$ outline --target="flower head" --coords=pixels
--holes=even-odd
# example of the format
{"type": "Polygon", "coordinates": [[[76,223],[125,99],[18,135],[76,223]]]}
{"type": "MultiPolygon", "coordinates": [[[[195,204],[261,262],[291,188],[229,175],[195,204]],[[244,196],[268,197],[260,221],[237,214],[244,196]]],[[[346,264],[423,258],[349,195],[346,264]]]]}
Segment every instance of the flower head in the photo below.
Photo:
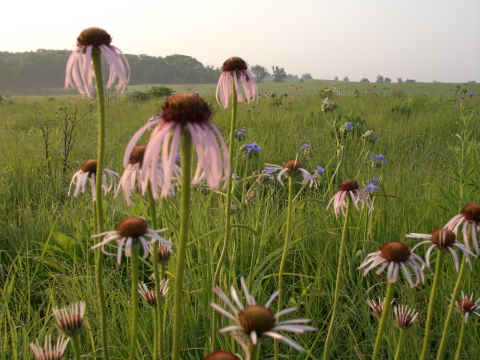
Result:
{"type": "Polygon", "coordinates": [[[83,30],[77,39],[77,47],[71,54],[67,62],[65,84],[66,89],[70,86],[77,87],[81,94],[89,96],[93,89],[93,71],[91,61],[93,51],[100,51],[103,55],[110,67],[110,71],[107,88],[111,87],[118,77],[118,83],[115,89],[124,91],[129,80],[130,70],[128,62],[124,54],[117,48],[111,44],[112,40],[111,36],[104,30],[99,28],[92,27],[83,30]]]}
{"type": "Polygon", "coordinates": [[[374,143],[375,143],[378,138],[378,134],[371,130],[367,130],[360,138],[364,140],[373,144],[374,143]]]}
{"type": "Polygon", "coordinates": [[[53,313],[56,320],[58,329],[67,337],[72,337],[78,334],[82,330],[85,311],[85,302],[81,301],[72,304],[65,308],[59,309],[56,307],[52,308],[53,313]]]}
{"type": "MultiPolygon", "coordinates": [[[[87,180],[90,179],[92,195],[93,201],[96,201],[96,192],[95,188],[96,180],[97,165],[98,161],[94,159],[90,159],[83,162],[80,170],[73,175],[69,188],[68,195],[70,195],[70,191],[74,183],[76,186],[75,191],[73,196],[77,197],[80,192],[85,193],[87,180]]],[[[120,177],[118,173],[115,172],[108,169],[104,169],[102,176],[102,188],[104,191],[104,196],[116,183],[116,178],[120,177]],[[109,185],[107,179],[107,175],[109,180],[109,185]]]]}
{"type": "Polygon", "coordinates": [[[354,128],[352,122],[347,122],[340,127],[340,132],[343,133],[348,133],[353,132],[354,128]]]}
{"type": "Polygon", "coordinates": [[[238,102],[243,102],[242,94],[240,90],[239,79],[241,83],[245,94],[245,101],[249,103],[255,100],[258,101],[258,90],[254,78],[248,70],[247,63],[242,59],[238,57],[231,57],[224,62],[222,66],[222,73],[220,76],[216,90],[216,98],[218,103],[226,109],[228,106],[231,95],[232,87],[232,78],[233,80],[238,102]],[[220,95],[220,101],[219,98],[219,93],[220,95]]]}
{"type": "Polygon", "coordinates": [[[472,293],[470,297],[466,296],[462,290],[462,299],[456,302],[457,308],[465,317],[465,323],[469,322],[468,321],[468,318],[471,313],[475,314],[480,317],[480,313],[476,311],[480,304],[480,298],[478,299],[474,302],[473,300],[474,298],[472,293]]]}
{"type": "Polygon", "coordinates": [[[156,230],[149,229],[144,219],[139,218],[132,217],[124,219],[119,222],[115,231],[109,231],[94,235],[91,237],[100,237],[104,236],[103,240],[96,244],[90,248],[92,250],[96,248],[101,247],[103,253],[108,256],[114,256],[116,255],[105,250],[105,247],[109,242],[114,240],[118,242],[117,259],[117,264],[120,265],[122,257],[122,250],[125,245],[125,257],[131,257],[131,250],[132,246],[140,242],[143,248],[143,259],[146,259],[150,253],[148,245],[147,238],[151,238],[150,243],[157,241],[167,245],[172,245],[172,243],[158,235],[159,232],[163,232],[168,230],[167,228],[156,230]]]}
{"type": "Polygon", "coordinates": [[[468,94],[468,95],[471,99],[474,95],[474,93],[470,91],[468,94]]]}
{"type": "Polygon", "coordinates": [[[367,299],[366,301],[368,305],[372,310],[374,315],[379,318],[381,317],[384,308],[385,300],[386,299],[381,300],[383,299],[378,298],[378,303],[375,302],[375,300],[371,300],[367,299]]]}
{"type": "Polygon", "coordinates": [[[399,269],[401,269],[405,277],[412,288],[419,284],[421,280],[424,283],[424,272],[422,267],[427,265],[420,257],[409,250],[403,243],[396,241],[391,241],[384,244],[378,252],[370,253],[363,262],[358,269],[364,268],[364,276],[371,270],[378,266],[380,268],[375,272],[378,276],[387,268],[387,278],[389,283],[394,283],[398,280],[399,269]],[[409,266],[415,275],[416,279],[415,284],[412,279],[412,278],[406,266],[409,266]]]}
{"type": "MultiPolygon", "coordinates": [[[[172,247],[169,245],[162,245],[157,247],[157,252],[158,262],[162,264],[163,264],[167,263],[170,259],[172,255],[172,247]]],[[[154,249],[151,246],[150,250],[154,249]]]]}
{"type": "Polygon", "coordinates": [[[237,140],[242,141],[244,141],[246,138],[246,130],[248,130],[244,127],[240,128],[242,129],[238,129],[234,130],[234,136],[237,140]]]}
{"type": "Polygon", "coordinates": [[[346,179],[340,184],[338,192],[332,198],[328,204],[327,209],[333,202],[334,212],[337,217],[341,212],[345,217],[346,199],[349,195],[352,201],[352,202],[357,210],[359,210],[359,203],[362,207],[365,205],[372,210],[373,206],[370,200],[363,190],[361,189],[356,181],[352,179],[346,179]]]}
{"type": "MultiPolygon", "coordinates": [[[[471,251],[462,244],[457,241],[455,233],[450,230],[444,228],[440,228],[435,230],[432,234],[426,234],[412,233],[405,236],[410,238],[427,239],[419,243],[412,248],[412,251],[422,244],[429,244],[430,246],[426,253],[426,263],[429,268],[430,264],[430,256],[433,249],[443,250],[447,250],[451,253],[454,260],[455,268],[458,273],[459,269],[459,260],[454,248],[460,249],[463,253],[468,258],[469,255],[476,257],[471,251]]],[[[470,268],[471,266],[471,262],[469,262],[470,268]]]]}
{"type": "Polygon", "coordinates": [[[240,147],[239,151],[243,151],[244,153],[244,157],[247,158],[251,158],[260,155],[261,151],[261,147],[255,142],[251,144],[246,144],[241,147],[240,147]]]}
{"type": "Polygon", "coordinates": [[[37,360],[63,360],[63,354],[69,342],[69,338],[61,335],[57,338],[57,343],[53,346],[51,339],[51,335],[46,335],[43,348],[39,343],[37,338],[35,343],[30,343],[30,347],[34,354],[37,360]]]}
{"type": "MultiPolygon", "coordinates": [[[[157,302],[157,298],[156,291],[155,289],[151,289],[149,290],[145,283],[141,282],[139,284],[139,290],[138,288],[139,293],[145,302],[148,306],[155,307],[157,302]]],[[[168,284],[168,279],[162,279],[160,282],[160,292],[162,299],[164,298],[167,293],[169,289],[168,284]]]]}
{"type": "Polygon", "coordinates": [[[205,357],[204,356],[204,360],[240,360],[240,357],[232,353],[224,351],[219,350],[212,353],[205,357]]]}
{"type": "Polygon", "coordinates": [[[299,184],[305,185],[309,182],[312,184],[314,180],[309,172],[303,168],[303,165],[299,161],[295,160],[291,160],[284,163],[283,166],[272,164],[265,163],[266,167],[265,171],[268,175],[280,169],[279,175],[278,173],[277,179],[282,186],[284,186],[281,177],[284,175],[294,178],[298,176],[302,176],[302,180],[299,184]]]}
{"type": "Polygon", "coordinates": [[[462,212],[454,217],[443,227],[450,230],[457,234],[460,227],[463,222],[462,233],[464,243],[467,249],[471,250],[468,233],[470,227],[470,233],[471,239],[477,255],[480,254],[480,250],[477,237],[477,233],[480,229],[480,204],[476,204],[472,203],[465,206],[461,211],[462,212]]]}
{"type": "Polygon", "coordinates": [[[401,330],[405,330],[411,327],[414,323],[419,313],[413,309],[410,308],[406,305],[402,305],[400,306],[395,306],[394,309],[395,320],[396,324],[401,330]]]}
{"type": "Polygon", "coordinates": [[[335,102],[331,102],[327,96],[322,102],[321,110],[325,113],[329,112],[333,112],[337,107],[336,103],[335,102]]]}
{"type": "Polygon", "coordinates": [[[198,160],[192,184],[199,184],[205,177],[209,187],[218,190],[221,183],[227,180],[231,173],[228,150],[221,134],[217,128],[210,122],[211,112],[209,107],[203,99],[192,93],[180,93],[172,96],[163,105],[161,118],[140,128],[132,138],[127,146],[124,158],[124,167],[127,167],[130,161],[130,155],[137,141],[152,124],[158,124],[153,131],[146,148],[140,173],[141,186],[144,192],[150,182],[154,198],[159,199],[158,187],[162,188],[160,196],[165,197],[173,192],[172,178],[175,173],[175,162],[179,151],[180,135],[182,129],[186,128],[190,134],[194,146],[196,150],[198,160]],[[158,177],[158,165],[161,160],[163,165],[163,181],[158,177]]]}

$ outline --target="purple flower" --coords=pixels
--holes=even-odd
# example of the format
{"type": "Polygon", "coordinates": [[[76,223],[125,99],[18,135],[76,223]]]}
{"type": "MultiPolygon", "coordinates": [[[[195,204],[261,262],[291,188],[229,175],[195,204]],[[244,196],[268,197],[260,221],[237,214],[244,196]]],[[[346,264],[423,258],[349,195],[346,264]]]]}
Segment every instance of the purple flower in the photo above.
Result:
{"type": "Polygon", "coordinates": [[[382,162],[387,162],[387,160],[382,154],[376,155],[375,154],[370,157],[370,160],[376,160],[382,162]]]}
{"type": "Polygon", "coordinates": [[[371,181],[370,179],[370,183],[374,185],[378,185],[380,181],[380,180],[375,177],[372,177],[371,181]]]}
{"type": "Polygon", "coordinates": [[[304,144],[298,149],[303,150],[304,150],[308,148],[309,148],[310,145],[307,143],[304,144]]]}
{"type": "Polygon", "coordinates": [[[474,95],[474,93],[473,92],[469,92],[468,95],[471,99],[474,95]]]}
{"type": "Polygon", "coordinates": [[[367,185],[363,190],[365,193],[373,191],[379,191],[380,189],[380,188],[372,183],[371,183],[367,185]]]}
{"type": "Polygon", "coordinates": [[[329,98],[327,97],[321,102],[324,104],[328,103],[329,102],[329,98]]]}
{"type": "Polygon", "coordinates": [[[325,170],[323,167],[319,166],[316,167],[318,168],[314,171],[316,171],[320,174],[322,174],[326,171],[325,170]]]}

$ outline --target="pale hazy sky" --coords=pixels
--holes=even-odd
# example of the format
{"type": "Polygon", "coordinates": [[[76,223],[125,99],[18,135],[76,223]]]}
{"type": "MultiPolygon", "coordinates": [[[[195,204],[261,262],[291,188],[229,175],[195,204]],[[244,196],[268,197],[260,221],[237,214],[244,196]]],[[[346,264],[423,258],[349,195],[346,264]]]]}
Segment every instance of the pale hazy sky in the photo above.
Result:
{"type": "Polygon", "coordinates": [[[125,53],[164,56],[177,53],[194,57],[205,65],[221,66],[228,57],[240,56],[251,65],[260,64],[271,70],[272,65],[283,67],[287,73],[300,75],[310,72],[314,78],[327,79],[349,77],[353,82],[365,77],[374,82],[378,73],[395,81],[398,77],[414,79],[420,82],[464,82],[472,80],[480,82],[480,0],[271,0],[196,0],[114,1],[92,0],[75,1],[45,0],[25,0],[21,1],[6,1],[2,6],[0,25],[0,51],[19,52],[43,49],[73,49],[78,35],[83,29],[93,26],[104,28],[113,36],[113,44],[125,53]]]}

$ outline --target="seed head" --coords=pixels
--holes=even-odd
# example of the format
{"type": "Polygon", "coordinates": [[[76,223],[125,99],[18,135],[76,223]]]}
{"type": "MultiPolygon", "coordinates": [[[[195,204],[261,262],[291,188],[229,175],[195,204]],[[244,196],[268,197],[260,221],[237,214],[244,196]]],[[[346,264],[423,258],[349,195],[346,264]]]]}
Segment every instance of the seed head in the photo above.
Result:
{"type": "Polygon", "coordinates": [[[133,238],[135,239],[146,234],[148,230],[148,227],[144,219],[138,218],[127,218],[120,221],[117,226],[116,230],[118,234],[122,237],[129,238],[133,238]]]}
{"type": "Polygon", "coordinates": [[[157,247],[157,251],[158,261],[161,263],[165,263],[169,261],[172,255],[172,250],[171,246],[164,245],[157,247]]]}
{"type": "Polygon", "coordinates": [[[146,147],[145,145],[141,145],[143,146],[139,146],[135,147],[131,153],[130,158],[130,164],[134,165],[135,164],[140,164],[140,167],[143,163],[143,158],[145,153],[146,147]]]}
{"type": "Polygon", "coordinates": [[[299,161],[295,160],[291,160],[284,163],[283,166],[284,169],[288,169],[289,173],[291,174],[295,172],[299,169],[303,168],[302,164],[299,161]]]}
{"type": "Polygon", "coordinates": [[[185,125],[188,123],[199,123],[199,124],[208,122],[211,116],[211,110],[205,101],[198,95],[191,93],[179,93],[170,97],[162,107],[162,119],[166,122],[173,122],[185,125]]]}
{"type": "Polygon", "coordinates": [[[239,57],[231,57],[224,62],[222,66],[222,70],[223,72],[242,71],[246,71],[248,68],[247,64],[244,60],[239,57]]]}
{"type": "Polygon", "coordinates": [[[441,229],[437,229],[432,233],[431,238],[432,243],[436,244],[439,248],[440,247],[446,248],[451,246],[455,243],[456,239],[456,234],[451,231],[447,229],[443,228],[439,228],[441,229]]]}
{"type": "Polygon", "coordinates": [[[224,351],[215,351],[204,358],[204,360],[240,360],[240,358],[236,355],[232,353],[224,351]]]}
{"type": "Polygon", "coordinates": [[[343,192],[347,192],[360,189],[358,184],[355,180],[351,179],[343,180],[339,187],[339,191],[343,192]]]}
{"type": "Polygon", "coordinates": [[[391,262],[406,262],[410,256],[410,252],[406,245],[400,242],[396,241],[391,241],[386,243],[382,246],[380,250],[382,257],[391,262]]]}
{"type": "Polygon", "coordinates": [[[474,204],[469,204],[464,207],[461,211],[461,213],[464,217],[467,220],[476,222],[480,222],[480,204],[478,204],[472,203],[474,204]]]}
{"type": "Polygon", "coordinates": [[[96,49],[101,45],[109,46],[112,42],[112,38],[105,30],[95,27],[91,27],[82,31],[77,40],[77,46],[86,46],[93,45],[96,49]]]}
{"type": "Polygon", "coordinates": [[[477,305],[472,300],[468,299],[463,299],[458,301],[457,302],[457,307],[463,312],[470,312],[476,309],[477,305]]]}
{"type": "Polygon", "coordinates": [[[275,321],[274,314],[267,308],[263,306],[259,305],[249,305],[241,311],[238,315],[239,320],[240,324],[243,328],[246,334],[250,334],[254,331],[259,339],[265,331],[266,332],[275,327],[275,321]]]}
{"type": "Polygon", "coordinates": [[[81,167],[82,171],[89,174],[96,174],[97,169],[97,165],[98,161],[95,159],[91,159],[84,161],[81,167]]]}

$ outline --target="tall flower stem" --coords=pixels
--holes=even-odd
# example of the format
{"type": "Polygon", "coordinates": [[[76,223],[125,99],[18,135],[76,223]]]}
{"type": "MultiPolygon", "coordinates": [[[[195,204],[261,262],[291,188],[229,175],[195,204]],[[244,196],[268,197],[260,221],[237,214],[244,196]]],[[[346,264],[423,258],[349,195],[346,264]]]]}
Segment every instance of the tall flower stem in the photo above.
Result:
{"type": "Polygon", "coordinates": [[[132,318],[131,329],[131,336],[129,354],[129,360],[134,360],[137,346],[137,337],[138,315],[139,308],[138,303],[138,290],[139,268],[139,244],[133,244],[131,248],[131,260],[132,274],[131,297],[132,308],[131,313],[132,318]]]}
{"type": "MultiPolygon", "coordinates": [[[[95,222],[96,226],[95,233],[104,232],[104,227],[102,193],[102,178],[104,163],[105,141],[105,105],[103,81],[101,66],[101,52],[97,49],[92,50],[92,60],[95,76],[98,107],[98,152],[97,159],[96,184],[96,201],[93,205],[96,211],[96,217],[95,222]]],[[[103,282],[103,252],[97,251],[95,255],[95,275],[96,279],[97,295],[100,305],[101,330],[103,357],[105,360],[109,360],[107,321],[105,293],[103,282]]],[[[103,241],[99,237],[97,241],[103,241]]]]}
{"type": "Polygon", "coordinates": [[[461,331],[459,337],[457,349],[455,357],[455,360],[459,360],[462,352],[462,348],[464,335],[465,334],[466,322],[464,321],[462,321],[462,326],[461,331]]]}
{"type": "Polygon", "coordinates": [[[440,248],[438,251],[438,258],[436,266],[435,273],[430,296],[427,317],[425,328],[424,342],[423,345],[421,357],[420,359],[422,360],[426,359],[429,346],[431,325],[433,317],[434,311],[434,307],[435,299],[438,287],[439,280],[443,265],[444,253],[440,248]]]}
{"type": "MultiPolygon", "coordinates": [[[[283,273],[285,266],[288,250],[290,244],[291,230],[291,221],[293,209],[294,176],[288,176],[288,201],[287,214],[286,227],[284,247],[278,274],[279,274],[278,287],[279,294],[277,299],[278,303],[278,313],[282,310],[283,281],[283,273]]],[[[274,341],[274,352],[275,360],[279,359],[278,358],[278,341],[274,341]]]]}
{"type": "Polygon", "coordinates": [[[190,209],[190,197],[191,187],[190,188],[191,177],[192,139],[187,127],[183,127],[181,131],[180,147],[181,161],[181,197],[180,220],[180,231],[177,250],[177,259],[175,275],[174,304],[173,344],[172,355],[172,359],[176,360],[180,359],[180,345],[182,325],[182,304],[183,284],[184,270],[186,254],[186,247],[188,240],[190,209]]]}
{"type": "Polygon", "coordinates": [[[401,358],[402,351],[404,339],[405,337],[405,330],[400,330],[400,334],[397,345],[397,349],[395,355],[394,360],[400,360],[401,358]]]}
{"type": "Polygon", "coordinates": [[[73,345],[74,351],[74,359],[76,360],[80,360],[81,353],[80,349],[79,334],[77,334],[71,337],[73,345]]]}
{"type": "Polygon", "coordinates": [[[467,258],[468,257],[464,256],[455,287],[452,296],[451,301],[445,322],[443,332],[438,351],[437,356],[437,360],[443,360],[443,352],[445,348],[447,338],[450,328],[450,323],[451,319],[455,306],[455,300],[460,290],[460,289],[466,268],[467,262],[467,258]]]}
{"type": "Polygon", "coordinates": [[[332,315],[327,335],[325,342],[324,354],[323,359],[325,360],[329,359],[329,346],[333,335],[333,331],[334,325],[336,318],[337,306],[338,302],[341,279],[342,268],[344,255],[345,244],[347,236],[349,215],[350,215],[351,201],[350,197],[346,196],[347,202],[345,214],[345,218],[340,247],[339,257],[337,271],[335,286],[334,295],[334,301],[332,311],[332,315]]]}
{"type": "MultiPolygon", "coordinates": [[[[153,269],[156,298],[157,299],[156,304],[154,320],[155,325],[154,328],[154,360],[163,359],[163,303],[161,295],[160,281],[163,279],[163,274],[160,274],[159,268],[157,251],[158,247],[158,242],[155,241],[152,246],[152,255],[153,269]]],[[[147,189],[149,200],[151,220],[151,225],[152,229],[157,229],[156,205],[150,183],[147,189]]]]}
{"type": "MultiPolygon", "coordinates": [[[[231,198],[233,180],[230,173],[227,182],[225,217],[225,233],[224,242],[214,275],[213,284],[214,288],[217,284],[219,279],[222,266],[228,247],[231,230],[231,198]]],[[[234,135],[237,112],[237,95],[235,89],[235,83],[232,79],[232,89],[231,102],[232,108],[231,123],[229,141],[229,150],[230,164],[233,164],[233,159],[234,135]]],[[[215,310],[212,310],[212,349],[214,352],[216,344],[216,315],[215,310]]]]}
{"type": "Polygon", "coordinates": [[[381,317],[377,334],[372,357],[372,360],[377,360],[383,335],[383,331],[385,326],[386,320],[389,314],[391,304],[393,296],[394,283],[388,283],[384,306],[382,313],[382,317],[381,317]]]}

